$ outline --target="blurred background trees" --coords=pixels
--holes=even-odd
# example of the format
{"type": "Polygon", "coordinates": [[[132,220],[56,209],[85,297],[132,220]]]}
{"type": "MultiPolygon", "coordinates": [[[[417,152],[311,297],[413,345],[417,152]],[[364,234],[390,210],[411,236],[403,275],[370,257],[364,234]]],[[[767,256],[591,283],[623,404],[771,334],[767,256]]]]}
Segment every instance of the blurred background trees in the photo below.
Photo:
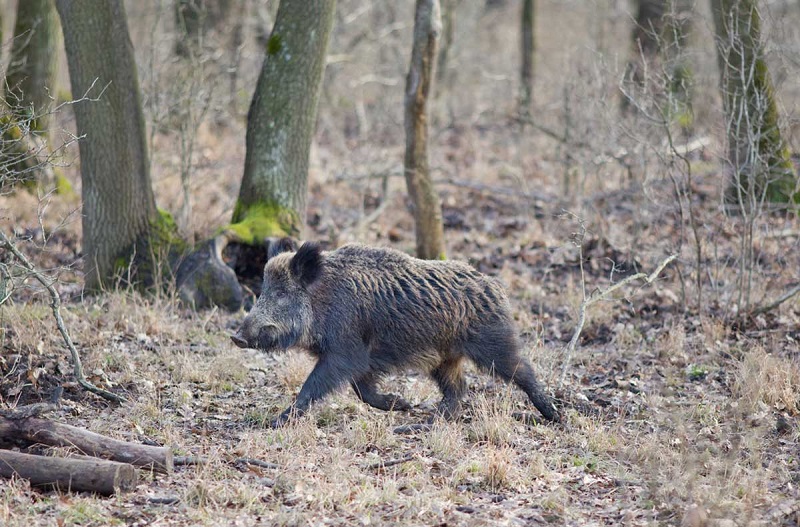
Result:
{"type": "MultiPolygon", "coordinates": [[[[488,188],[535,200],[535,207],[555,203],[584,210],[597,194],[623,187],[640,204],[657,202],[682,226],[676,248],[689,252],[698,289],[706,289],[704,226],[711,222],[697,213],[699,184],[713,173],[730,222],[743,239],[735,267],[741,276],[751,276],[759,258],[750,248],[776,209],[793,215],[798,181],[791,155],[797,148],[793,114],[800,96],[788,80],[797,68],[786,58],[796,39],[786,24],[800,17],[796,2],[763,3],[752,0],[675,0],[595,1],[591,5],[525,1],[441,2],[441,22],[431,22],[427,42],[414,37],[416,2],[323,1],[190,0],[114,1],[94,10],[86,0],[59,3],[66,54],[62,57],[53,0],[5,1],[0,7],[7,37],[6,100],[3,135],[4,181],[18,180],[26,168],[18,162],[37,153],[22,137],[37,137],[50,109],[59,107],[57,132],[80,138],[80,166],[62,152],[35,166],[63,165],[83,194],[83,254],[87,287],[96,289],[128,265],[141,240],[160,232],[180,251],[224,235],[215,252],[234,240],[264,252],[270,236],[303,235],[306,226],[335,244],[351,239],[400,242],[416,227],[418,256],[441,257],[452,242],[445,235],[463,214],[449,197],[452,188],[488,188]],[[387,231],[371,227],[389,207],[403,207],[406,217],[387,231]],[[408,194],[397,186],[402,174],[428,174],[424,192],[409,179],[408,194]],[[69,104],[65,72],[58,73],[58,61],[68,63],[73,104],[69,104]],[[334,219],[333,208],[347,211],[349,220],[334,219]],[[694,232],[695,244],[684,246],[685,232],[694,232]],[[326,190],[344,186],[352,191],[333,195],[326,190]]],[[[646,229],[640,222],[625,242],[631,255],[646,229]]]]}
{"type": "Polygon", "coordinates": [[[14,100],[13,107],[19,110],[15,118],[24,120],[28,119],[33,129],[40,132],[47,132],[50,119],[50,111],[56,98],[56,80],[58,65],[60,39],[60,28],[53,0],[29,0],[18,2],[9,62],[6,77],[6,97],[14,100]]]}

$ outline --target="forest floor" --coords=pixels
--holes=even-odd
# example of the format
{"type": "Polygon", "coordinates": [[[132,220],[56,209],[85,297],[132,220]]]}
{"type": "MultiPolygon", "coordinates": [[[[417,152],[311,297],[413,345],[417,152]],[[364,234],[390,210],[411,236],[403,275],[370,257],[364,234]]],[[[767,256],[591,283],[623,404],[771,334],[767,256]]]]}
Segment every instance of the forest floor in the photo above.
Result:
{"type": "MultiPolygon", "coordinates": [[[[432,381],[414,372],[391,377],[384,384],[417,405],[412,413],[378,411],[361,403],[347,390],[315,406],[307,416],[278,431],[263,426],[292,401],[313,363],[299,351],[272,356],[235,348],[227,338],[244,315],[182,308],[169,293],[145,297],[124,288],[89,298],[81,296],[79,222],[76,215],[50,235],[51,227],[78,205],[55,196],[44,216],[44,232],[37,218],[40,200],[23,194],[2,198],[1,208],[17,219],[15,227],[23,248],[41,268],[60,271],[64,317],[92,382],[127,396],[130,402],[115,406],[79,389],[44,296],[22,289],[3,308],[0,347],[0,407],[5,408],[48,400],[57,385],[64,388],[60,409],[49,417],[119,439],[171,446],[178,456],[202,456],[204,464],[177,467],[172,475],[143,474],[136,490],[110,498],[32,489],[23,480],[0,481],[0,526],[42,525],[604,525],[767,526],[800,524],[800,296],[755,317],[736,314],[739,217],[721,212],[717,173],[707,169],[696,176],[692,205],[701,228],[701,294],[694,287],[698,261],[691,232],[679,214],[668,178],[655,177],[588,189],[564,199],[557,162],[518,151],[513,142],[490,142],[480,130],[451,130],[437,139],[442,158],[465,165],[440,181],[449,258],[465,260],[506,283],[528,355],[545,385],[557,396],[565,418],[563,426],[518,419],[519,412],[535,412],[519,390],[471,369],[465,416],[454,422],[436,422],[430,431],[395,432],[396,427],[427,420],[439,395],[432,381]],[[634,272],[650,272],[673,251],[680,256],[652,286],[635,281],[591,309],[574,357],[563,353],[574,331],[583,291],[603,289],[634,272]],[[242,465],[240,457],[275,463],[276,469],[242,465]]],[[[354,239],[413,252],[413,229],[401,178],[388,174],[387,192],[365,173],[387,173],[385,165],[364,163],[360,174],[331,160],[325,148],[316,149],[311,180],[307,236],[336,245],[354,239]]],[[[800,226],[795,216],[762,214],[756,244],[758,268],[753,281],[753,305],[763,305],[791,287],[800,267],[800,226]]],[[[234,178],[212,186],[215,174],[235,165],[243,147],[220,144],[208,159],[221,159],[198,171],[196,211],[199,238],[224,222],[237,186],[234,178]]],[[[176,178],[153,173],[160,205],[180,203],[176,178]]],[[[403,159],[398,150],[381,152],[384,159],[403,159]]],[[[371,155],[357,150],[352,157],[363,160],[371,155]]]]}

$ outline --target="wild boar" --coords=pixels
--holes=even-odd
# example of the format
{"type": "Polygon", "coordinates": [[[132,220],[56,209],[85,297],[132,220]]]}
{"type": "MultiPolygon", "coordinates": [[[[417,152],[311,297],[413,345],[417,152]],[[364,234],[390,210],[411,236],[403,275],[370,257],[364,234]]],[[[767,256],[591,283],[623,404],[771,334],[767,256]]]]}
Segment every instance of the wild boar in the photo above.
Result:
{"type": "Polygon", "coordinates": [[[308,350],[318,361],[303,385],[295,402],[273,421],[272,426],[281,426],[293,415],[301,415],[314,403],[348,382],[363,402],[383,410],[406,410],[410,404],[396,395],[380,393],[376,386],[381,377],[392,371],[413,368],[429,373],[444,395],[437,409],[446,419],[458,415],[466,386],[462,365],[464,358],[472,360],[481,369],[495,373],[520,387],[546,419],[558,422],[559,414],[539,384],[529,363],[520,356],[520,344],[506,293],[498,281],[461,262],[420,260],[393,249],[350,244],[333,251],[322,251],[317,243],[306,242],[298,249],[289,238],[276,243],[265,266],[261,296],[231,339],[237,346],[270,352],[294,347],[308,350]]]}

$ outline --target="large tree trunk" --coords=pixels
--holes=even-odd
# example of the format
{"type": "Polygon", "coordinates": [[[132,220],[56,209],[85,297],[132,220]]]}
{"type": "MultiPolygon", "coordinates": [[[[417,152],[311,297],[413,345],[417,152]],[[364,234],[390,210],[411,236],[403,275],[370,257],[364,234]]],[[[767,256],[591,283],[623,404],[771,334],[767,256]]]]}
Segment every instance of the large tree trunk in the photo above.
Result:
{"type": "Polygon", "coordinates": [[[243,179],[233,217],[232,231],[245,243],[256,244],[270,236],[283,235],[301,236],[305,217],[309,156],[326,59],[327,48],[334,19],[335,0],[281,0],[275,24],[267,44],[266,55],[249,111],[246,138],[246,155],[243,179]]]}
{"type": "Polygon", "coordinates": [[[151,227],[159,218],[151,186],[145,136],[145,128],[135,61],[122,0],[95,1],[91,0],[57,0],[57,7],[62,23],[73,97],[79,98],[85,94],[98,100],[84,100],[74,105],[78,135],[84,136],[79,144],[81,165],[83,209],[83,254],[87,290],[96,290],[112,279],[118,267],[126,265],[137,243],[148,236],[151,227]]]}
{"type": "Polygon", "coordinates": [[[519,112],[521,117],[526,118],[530,117],[530,106],[532,101],[533,89],[534,62],[535,42],[534,35],[535,7],[534,0],[523,0],[521,23],[521,62],[520,77],[521,85],[520,89],[519,112]]]}
{"type": "Polygon", "coordinates": [[[775,93],[764,55],[764,47],[760,31],[761,21],[755,0],[711,0],[717,38],[721,86],[728,138],[729,163],[733,176],[727,195],[728,200],[736,203],[748,210],[752,210],[765,200],[775,202],[800,201],[800,193],[796,193],[796,178],[786,145],[780,131],[775,93]]]}
{"type": "Polygon", "coordinates": [[[442,219],[441,205],[430,176],[428,152],[428,128],[427,103],[431,87],[437,51],[437,44],[441,28],[439,0],[417,0],[415,10],[415,19],[411,60],[405,88],[405,132],[406,136],[405,165],[405,176],[410,197],[413,203],[416,229],[417,257],[427,259],[442,259],[446,257],[442,219]]]}
{"type": "Polygon", "coordinates": [[[46,132],[49,125],[49,113],[56,95],[56,80],[58,61],[57,51],[59,26],[58,19],[53,0],[19,0],[10,60],[6,82],[9,89],[5,99],[14,109],[18,120],[29,122],[32,129],[46,132]]]}

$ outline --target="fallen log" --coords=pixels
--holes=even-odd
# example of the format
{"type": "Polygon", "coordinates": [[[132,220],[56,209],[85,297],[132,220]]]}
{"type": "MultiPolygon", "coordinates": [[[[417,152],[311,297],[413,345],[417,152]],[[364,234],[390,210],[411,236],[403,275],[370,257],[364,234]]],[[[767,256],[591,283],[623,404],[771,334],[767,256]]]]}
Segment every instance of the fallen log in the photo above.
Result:
{"type": "Polygon", "coordinates": [[[86,491],[108,496],[120,491],[129,491],[136,487],[138,475],[136,469],[130,464],[104,460],[83,458],[63,458],[34,455],[5,450],[0,450],[0,477],[9,478],[16,476],[28,480],[32,486],[52,487],[62,491],[86,491]]]}
{"type": "Polygon", "coordinates": [[[0,442],[11,442],[36,443],[52,446],[75,448],[80,454],[107,459],[140,467],[162,473],[171,473],[173,469],[173,454],[170,448],[144,445],[109,438],[99,434],[45,419],[34,417],[15,418],[0,415],[0,442]]]}

